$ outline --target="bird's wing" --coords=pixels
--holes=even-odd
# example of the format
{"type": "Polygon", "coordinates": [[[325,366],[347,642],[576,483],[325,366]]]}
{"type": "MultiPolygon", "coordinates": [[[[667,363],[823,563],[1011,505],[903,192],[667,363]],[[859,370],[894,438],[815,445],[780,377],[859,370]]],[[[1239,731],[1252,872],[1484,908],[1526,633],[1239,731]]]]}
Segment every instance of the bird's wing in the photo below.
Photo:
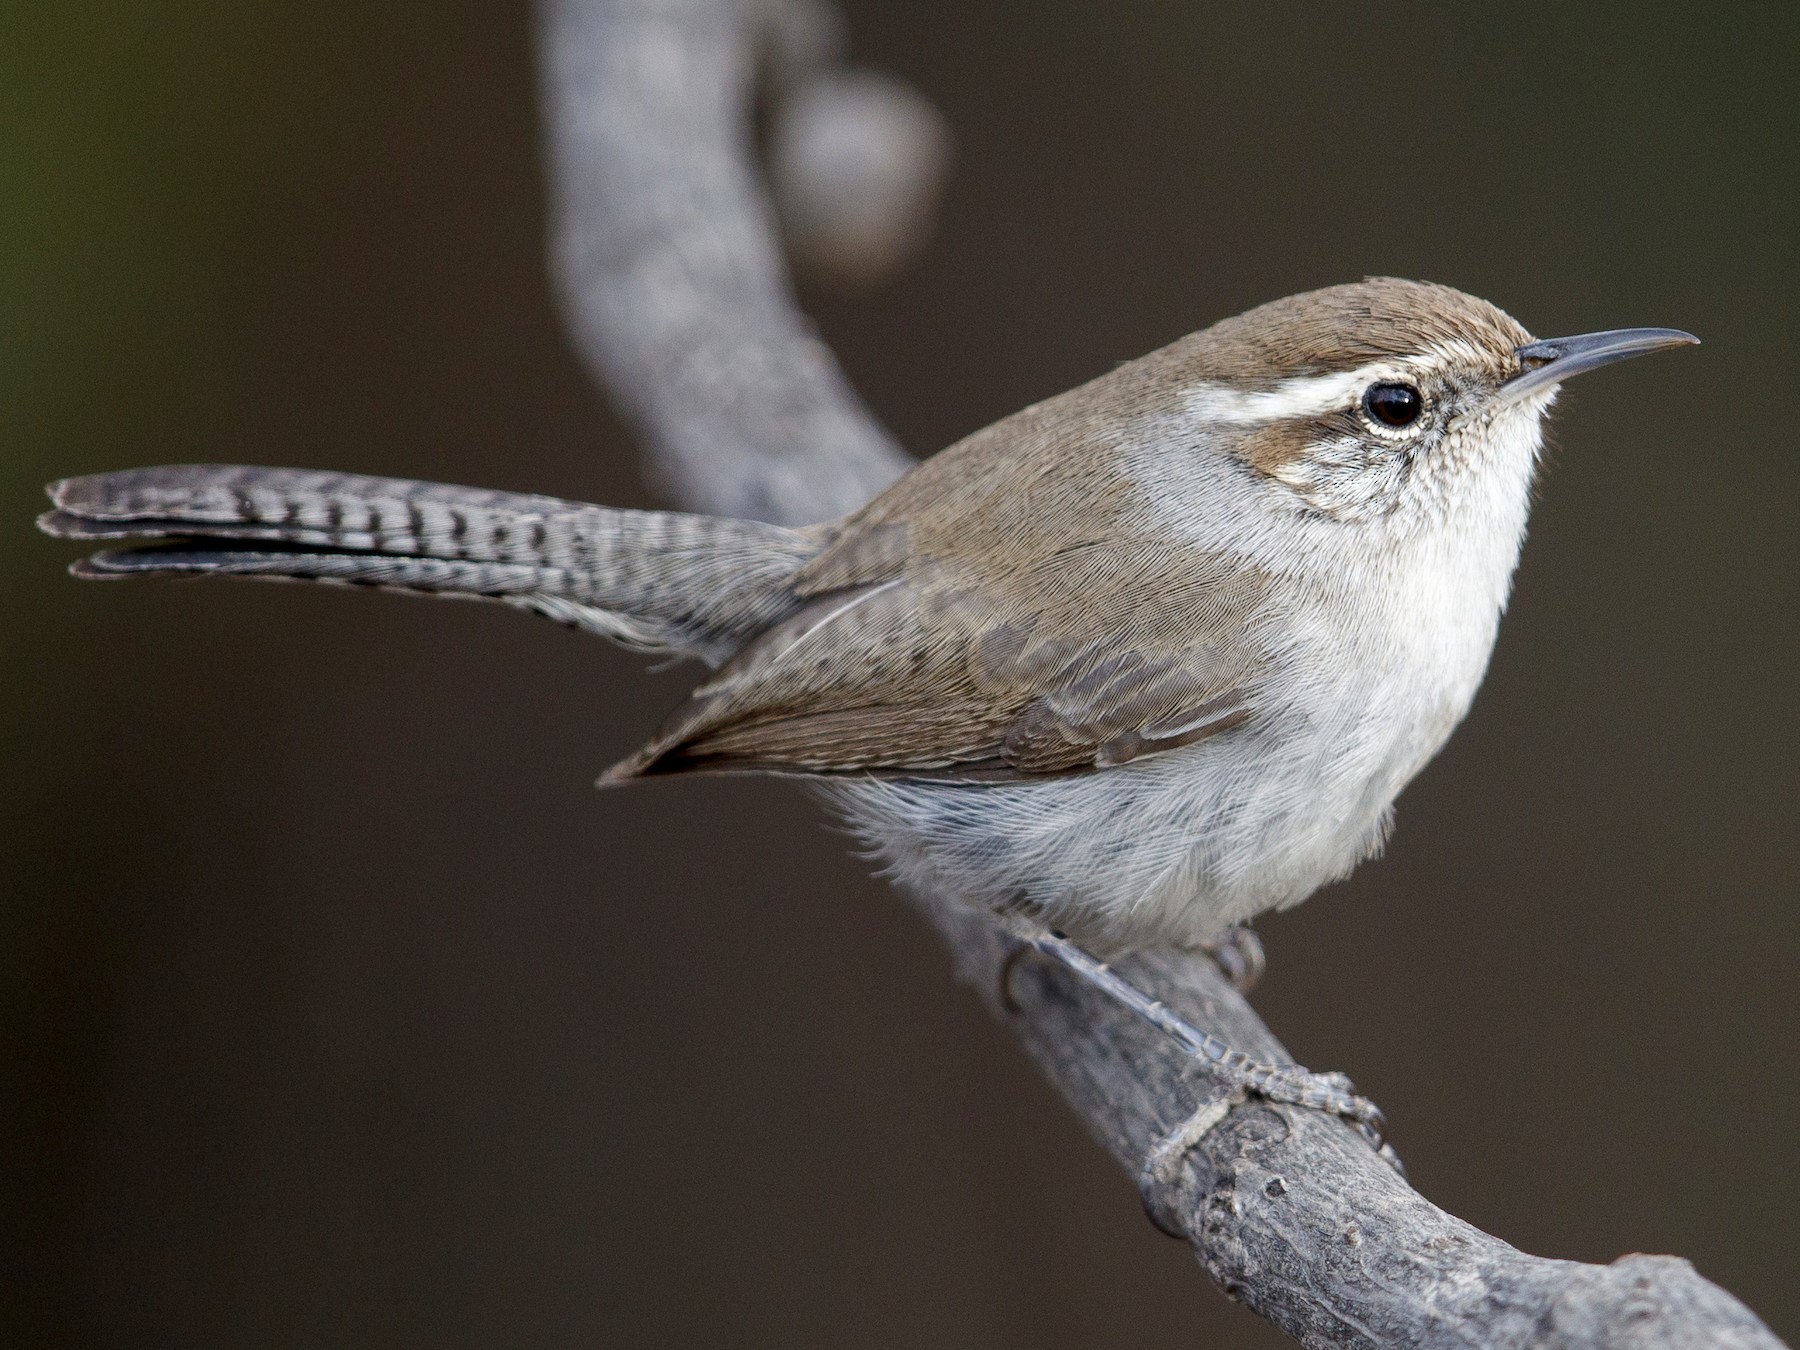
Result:
{"type": "Polygon", "coordinates": [[[608,779],[682,771],[752,771],[812,774],[880,774],[963,781],[1010,781],[1090,771],[1199,741],[1237,725],[1250,716],[1250,689],[1262,661],[1253,632],[1267,585],[1263,575],[1179,545],[1144,538],[1096,539],[1059,547],[993,576],[971,570],[966,556],[923,556],[907,547],[905,527],[890,522],[843,541],[802,573],[801,586],[814,588],[808,606],[752,643],[691,697],[640,752],[609,771],[608,779]]]}
{"type": "Polygon", "coordinates": [[[1217,735],[1251,716],[1272,592],[1268,575],[1172,531],[1166,504],[1133,481],[1115,437],[1121,412],[1069,394],[1010,416],[922,464],[829,533],[822,549],[790,576],[791,595],[804,606],[747,644],[681,707],[646,746],[608,772],[607,779],[694,770],[886,775],[936,779],[1013,781],[1103,768],[1217,735]]]}

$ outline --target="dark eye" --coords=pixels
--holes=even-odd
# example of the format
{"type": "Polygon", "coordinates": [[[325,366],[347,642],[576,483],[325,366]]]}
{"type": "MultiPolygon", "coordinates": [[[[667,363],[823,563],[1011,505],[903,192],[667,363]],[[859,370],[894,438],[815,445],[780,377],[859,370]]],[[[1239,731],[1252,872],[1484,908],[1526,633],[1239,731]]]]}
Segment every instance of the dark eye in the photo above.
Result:
{"type": "Polygon", "coordinates": [[[1368,415],[1380,424],[1395,428],[1407,427],[1418,418],[1422,410],[1423,402],[1420,392],[1412,385],[1395,382],[1383,382],[1372,385],[1364,395],[1363,404],[1368,415]]]}

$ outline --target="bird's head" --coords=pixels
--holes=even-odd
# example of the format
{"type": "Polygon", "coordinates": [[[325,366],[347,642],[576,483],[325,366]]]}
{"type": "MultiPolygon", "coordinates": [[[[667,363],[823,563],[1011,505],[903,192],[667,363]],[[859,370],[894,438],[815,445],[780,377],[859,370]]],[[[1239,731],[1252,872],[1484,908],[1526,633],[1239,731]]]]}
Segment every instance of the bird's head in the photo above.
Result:
{"type": "Polygon", "coordinates": [[[1184,421],[1291,497],[1295,509],[1347,522],[1393,519],[1401,523],[1454,520],[1459,506],[1505,496],[1523,503],[1542,442],[1542,419],[1564,379],[1626,357],[1698,341],[1686,332],[1657,328],[1618,330],[1540,341],[1495,305],[1446,286],[1379,278],[1290,296],[1216,324],[1159,353],[1184,421]]]}

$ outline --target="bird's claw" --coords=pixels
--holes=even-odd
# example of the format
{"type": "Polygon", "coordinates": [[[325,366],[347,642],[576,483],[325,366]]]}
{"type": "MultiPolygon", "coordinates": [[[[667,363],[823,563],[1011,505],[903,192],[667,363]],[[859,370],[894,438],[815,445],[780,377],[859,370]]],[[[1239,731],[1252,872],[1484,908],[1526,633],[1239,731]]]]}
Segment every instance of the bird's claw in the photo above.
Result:
{"type": "Polygon", "coordinates": [[[1248,994],[1260,981],[1266,969],[1266,955],[1260,938],[1247,926],[1237,925],[1202,944],[1202,948],[1213,960],[1227,980],[1240,994],[1248,994]]]}

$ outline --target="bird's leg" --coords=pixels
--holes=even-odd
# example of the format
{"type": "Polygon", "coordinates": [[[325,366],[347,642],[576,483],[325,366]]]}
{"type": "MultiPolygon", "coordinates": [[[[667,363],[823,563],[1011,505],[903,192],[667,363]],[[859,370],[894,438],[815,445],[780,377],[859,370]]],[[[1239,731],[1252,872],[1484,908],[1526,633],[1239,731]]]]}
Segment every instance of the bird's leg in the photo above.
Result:
{"type": "Polygon", "coordinates": [[[1247,925],[1235,925],[1216,937],[1199,945],[1212,958],[1226,978],[1240,994],[1248,994],[1260,981],[1266,969],[1266,956],[1260,938],[1247,925]]]}
{"type": "Polygon", "coordinates": [[[1030,947],[1052,958],[1156,1027],[1209,1067],[1213,1074],[1226,1084],[1272,1101],[1326,1111],[1344,1118],[1387,1156],[1382,1140],[1384,1117],[1376,1104],[1356,1093],[1350,1081],[1340,1073],[1318,1074],[1294,1064],[1280,1065],[1261,1062],[1188,1023],[1159,1000],[1155,1000],[1059,932],[1052,932],[1029,938],[1030,947]]]}

